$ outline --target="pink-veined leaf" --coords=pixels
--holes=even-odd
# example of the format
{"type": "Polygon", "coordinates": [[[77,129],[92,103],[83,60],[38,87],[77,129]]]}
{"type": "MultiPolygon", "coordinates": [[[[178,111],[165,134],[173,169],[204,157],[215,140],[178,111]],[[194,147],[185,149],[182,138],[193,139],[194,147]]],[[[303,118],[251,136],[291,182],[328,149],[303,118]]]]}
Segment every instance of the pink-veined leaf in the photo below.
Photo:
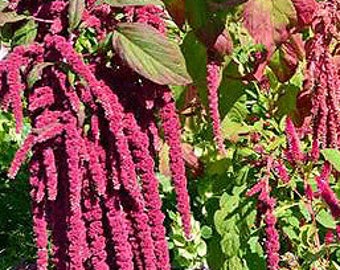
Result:
{"type": "Polygon", "coordinates": [[[299,27],[303,27],[311,23],[312,21],[313,16],[317,8],[318,4],[315,0],[291,0],[293,3],[297,13],[298,21],[298,25],[299,27]]]}
{"type": "Polygon", "coordinates": [[[174,85],[185,85],[191,83],[191,78],[186,69],[185,60],[178,45],[170,41],[154,28],[145,24],[137,23],[122,23],[117,26],[117,30],[113,36],[113,47],[133,70],[150,80],[158,84],[163,85],[169,84],[174,85]]]}
{"type": "Polygon", "coordinates": [[[274,52],[276,44],[278,44],[288,39],[290,34],[288,29],[297,24],[297,14],[293,4],[290,0],[286,1],[287,0],[251,0],[245,4],[243,16],[244,21],[244,25],[256,42],[265,45],[270,55],[274,52]]]}

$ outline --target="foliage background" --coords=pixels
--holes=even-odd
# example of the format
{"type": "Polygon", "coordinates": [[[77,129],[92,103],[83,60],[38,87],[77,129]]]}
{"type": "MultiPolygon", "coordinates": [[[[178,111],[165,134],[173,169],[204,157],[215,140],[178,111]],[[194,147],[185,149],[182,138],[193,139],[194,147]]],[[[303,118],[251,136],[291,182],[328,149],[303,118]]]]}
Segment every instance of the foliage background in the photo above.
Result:
{"type": "MultiPolygon", "coordinates": [[[[181,117],[183,129],[182,136],[188,175],[194,226],[192,239],[187,241],[183,235],[178,214],[175,207],[175,196],[170,184],[167,161],[167,145],[162,146],[158,176],[161,186],[169,244],[174,269],[266,269],[264,249],[264,227],[257,216],[255,199],[248,198],[245,194],[263,175],[261,162],[266,154],[280,160],[284,160],[283,152],[286,147],[285,124],[285,117],[296,112],[296,97],[302,86],[305,61],[299,58],[291,75],[290,65],[286,66],[285,55],[281,47],[277,44],[271,63],[265,70],[268,88],[264,90],[263,81],[240,79],[249,74],[253,74],[256,64],[255,53],[261,53],[265,50],[264,46],[256,43],[245,30],[239,19],[239,6],[224,9],[214,13],[218,20],[211,23],[208,19],[211,14],[205,10],[206,1],[188,1],[187,27],[180,29],[177,24],[181,19],[180,1],[166,2],[174,21],[169,21],[169,37],[179,43],[186,59],[187,69],[196,83],[197,93],[191,87],[177,86],[172,87],[181,117]],[[198,33],[220,23],[222,17],[233,43],[233,50],[223,58],[223,73],[219,91],[219,102],[223,134],[228,151],[226,156],[218,155],[213,138],[210,120],[205,109],[207,105],[206,88],[206,69],[207,53],[206,46],[199,40],[198,33]]],[[[281,248],[280,252],[282,269],[331,269],[340,269],[340,248],[336,239],[332,244],[325,243],[325,234],[330,231],[336,232],[336,223],[322,199],[313,199],[312,206],[315,211],[314,218],[307,209],[308,203],[303,188],[303,180],[292,165],[288,169],[292,180],[288,183],[283,183],[273,172],[270,177],[274,184],[273,195],[278,201],[275,213],[278,218],[281,248]]],[[[15,153],[30,128],[26,122],[24,134],[19,135],[15,134],[14,120],[9,114],[0,113],[0,177],[0,269],[8,269],[25,261],[33,263],[35,254],[32,234],[27,169],[23,168],[18,178],[11,182],[6,176],[8,167],[15,153]]],[[[78,51],[93,50],[94,40],[90,30],[84,29],[75,45],[78,51]]],[[[314,190],[316,190],[315,175],[317,175],[323,160],[315,164],[307,164],[304,169],[314,190]]],[[[19,44],[27,41],[29,35],[23,35],[23,28],[11,37],[12,42],[19,44]]],[[[340,195],[340,183],[334,176],[331,183],[338,196],[340,195]]],[[[303,29],[299,33],[305,41],[311,34],[309,29],[303,29]]],[[[310,142],[306,140],[301,143],[304,151],[310,150],[310,142]]],[[[269,15],[278,14],[278,10],[274,6],[269,15]]],[[[291,19],[280,11],[281,19],[291,19]]],[[[278,5],[283,1],[270,1],[278,5]]],[[[32,27],[27,23],[25,29],[32,27]]],[[[333,155],[340,157],[339,153],[333,155]]]]}

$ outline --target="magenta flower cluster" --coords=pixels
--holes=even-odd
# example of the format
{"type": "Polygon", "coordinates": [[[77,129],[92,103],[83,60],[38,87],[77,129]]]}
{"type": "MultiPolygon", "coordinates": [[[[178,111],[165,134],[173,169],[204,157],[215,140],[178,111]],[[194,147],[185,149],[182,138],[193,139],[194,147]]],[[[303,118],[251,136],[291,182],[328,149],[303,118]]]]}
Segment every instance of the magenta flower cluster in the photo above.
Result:
{"type": "MultiPolygon", "coordinates": [[[[191,231],[189,198],[181,145],[181,128],[174,101],[170,90],[149,82],[146,87],[135,84],[127,92],[127,99],[122,98],[120,80],[112,81],[117,76],[112,68],[103,71],[105,56],[82,56],[75,51],[73,38],[67,30],[69,1],[36,1],[26,8],[24,1],[11,1],[10,9],[17,12],[25,10],[40,18],[38,24],[48,22],[52,25],[48,29],[40,25],[36,43],[26,46],[17,46],[0,64],[1,108],[13,111],[19,133],[23,127],[24,107],[23,96],[27,97],[27,114],[32,124],[31,131],[16,154],[8,173],[11,178],[15,177],[30,150],[33,154],[30,163],[30,178],[33,213],[33,223],[37,249],[37,269],[100,269],[147,270],[170,269],[170,261],[160,195],[154,160],[158,150],[154,143],[161,127],[164,131],[164,137],[170,148],[170,165],[178,203],[178,210],[182,216],[184,232],[188,237],[191,231]],[[32,85],[26,84],[28,76],[37,65],[42,67],[32,85]],[[132,100],[139,92],[138,100],[142,106],[131,106],[127,100],[132,100]],[[144,110],[149,117],[142,118],[139,110],[144,110]],[[160,123],[156,122],[157,117],[161,119],[160,123]],[[111,71],[113,76],[107,76],[111,71]]],[[[113,10],[109,5],[95,5],[95,1],[84,1],[87,8],[82,17],[82,24],[93,27],[99,41],[114,27],[113,10]]],[[[161,32],[165,34],[164,11],[157,7],[148,6],[134,9],[132,21],[153,25],[161,32]]],[[[125,66],[127,76],[136,77],[132,70],[125,66]]]]}
{"type": "Polygon", "coordinates": [[[265,230],[266,237],[265,241],[265,245],[267,265],[267,269],[274,270],[280,269],[279,266],[280,257],[279,253],[280,249],[279,233],[276,227],[277,219],[274,213],[276,201],[270,194],[270,189],[269,180],[270,172],[273,167],[273,161],[271,157],[268,157],[267,160],[266,173],[264,177],[249,190],[247,191],[246,196],[253,196],[258,194],[258,213],[260,216],[264,216],[265,230]]]}

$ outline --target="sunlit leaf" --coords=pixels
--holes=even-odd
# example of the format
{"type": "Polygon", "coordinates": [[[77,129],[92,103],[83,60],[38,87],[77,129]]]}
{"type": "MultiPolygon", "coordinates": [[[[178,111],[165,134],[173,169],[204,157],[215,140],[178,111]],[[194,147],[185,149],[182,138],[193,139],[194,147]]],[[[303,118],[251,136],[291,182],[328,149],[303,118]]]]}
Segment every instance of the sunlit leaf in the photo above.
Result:
{"type": "Polygon", "coordinates": [[[336,149],[322,149],[321,152],[325,159],[331,163],[336,170],[340,172],[340,151],[336,149]]]}
{"type": "Polygon", "coordinates": [[[322,209],[316,216],[316,220],[322,225],[326,228],[331,229],[336,229],[336,223],[333,218],[331,214],[329,213],[324,209],[322,209]]]}
{"type": "Polygon", "coordinates": [[[38,26],[33,20],[30,20],[26,23],[15,32],[12,41],[14,46],[15,45],[24,45],[31,44],[35,39],[37,34],[38,28],[37,30],[38,26]]]}
{"type": "Polygon", "coordinates": [[[113,47],[118,52],[122,59],[126,61],[129,66],[138,73],[156,83],[163,85],[169,84],[176,85],[183,85],[191,83],[191,79],[186,69],[185,60],[178,45],[170,41],[154,28],[145,24],[137,23],[122,23],[117,26],[117,30],[114,34],[113,39],[113,47]]]}
{"type": "MultiPolygon", "coordinates": [[[[24,19],[29,18],[25,15],[19,15],[15,12],[0,12],[0,26],[2,26],[7,23],[11,23],[23,20],[24,19]]],[[[0,7],[1,9],[1,5],[0,7]]]]}
{"type": "Polygon", "coordinates": [[[244,25],[256,42],[265,45],[270,54],[274,51],[275,45],[284,41],[289,37],[289,28],[297,23],[297,16],[295,8],[291,1],[281,0],[251,0],[246,3],[243,16],[244,20],[244,25]]]}
{"type": "Polygon", "coordinates": [[[71,31],[75,29],[79,24],[81,20],[83,12],[85,8],[85,0],[70,0],[69,3],[68,14],[69,26],[69,30],[71,31]]]}

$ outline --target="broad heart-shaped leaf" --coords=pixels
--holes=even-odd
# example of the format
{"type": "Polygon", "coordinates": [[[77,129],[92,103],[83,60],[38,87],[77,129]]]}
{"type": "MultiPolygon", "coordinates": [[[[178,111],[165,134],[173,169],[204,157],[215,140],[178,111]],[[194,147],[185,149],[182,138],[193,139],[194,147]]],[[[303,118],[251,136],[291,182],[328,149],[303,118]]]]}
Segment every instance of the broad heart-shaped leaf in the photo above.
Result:
{"type": "Polygon", "coordinates": [[[336,170],[340,172],[340,151],[335,149],[322,149],[321,152],[325,159],[331,163],[331,164],[336,170]]]}
{"type": "Polygon", "coordinates": [[[71,31],[75,29],[79,24],[81,20],[83,12],[85,8],[85,0],[70,0],[69,3],[68,13],[69,29],[71,31]]]}
{"type": "Polygon", "coordinates": [[[276,44],[278,44],[286,40],[289,36],[289,28],[290,28],[297,24],[297,13],[291,0],[249,0],[245,5],[243,16],[244,21],[244,25],[256,42],[265,45],[271,56],[273,52],[276,44]]]}
{"type": "MultiPolygon", "coordinates": [[[[15,22],[20,21],[27,18],[27,16],[25,15],[19,15],[15,12],[0,12],[0,27],[7,23],[11,23],[15,22]]],[[[1,4],[3,3],[0,3],[0,7],[2,7],[1,4]]]]}
{"type": "Polygon", "coordinates": [[[122,23],[117,25],[117,31],[114,32],[113,39],[113,46],[114,48],[133,70],[150,80],[161,85],[184,85],[192,82],[191,78],[186,69],[185,60],[178,45],[170,41],[154,28],[145,24],[137,23],[122,23]]]}
{"type": "Polygon", "coordinates": [[[162,2],[159,0],[99,0],[95,3],[98,5],[105,4],[103,3],[107,4],[111,6],[118,7],[130,6],[134,6],[153,5],[162,5],[162,2]]]}

